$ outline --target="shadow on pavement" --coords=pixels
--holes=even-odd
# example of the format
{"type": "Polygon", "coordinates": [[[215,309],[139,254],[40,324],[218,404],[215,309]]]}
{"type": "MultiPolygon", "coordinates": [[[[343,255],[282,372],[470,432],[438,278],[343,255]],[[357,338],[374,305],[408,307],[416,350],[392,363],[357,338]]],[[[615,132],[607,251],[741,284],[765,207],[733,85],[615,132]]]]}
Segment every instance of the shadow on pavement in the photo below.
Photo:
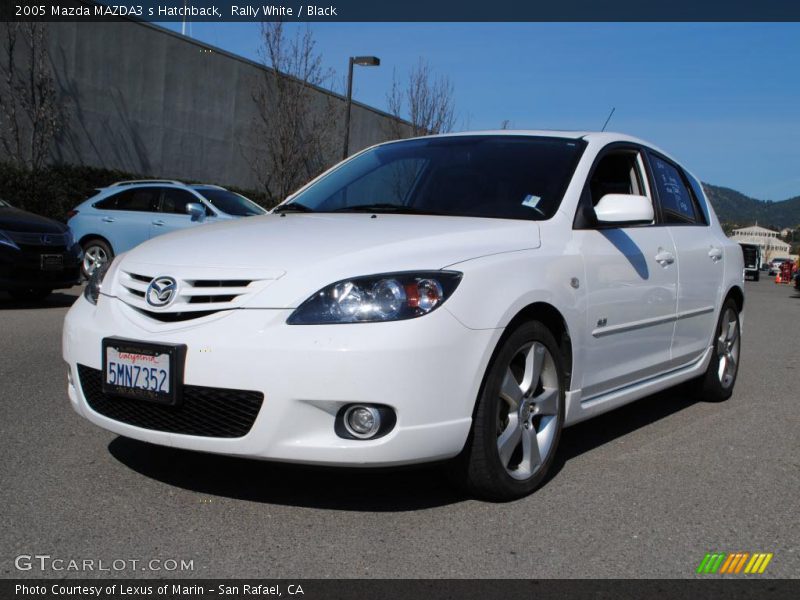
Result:
{"type": "MultiPolygon", "coordinates": [[[[390,469],[327,468],[267,462],[188,451],[158,446],[118,436],[108,446],[111,455],[124,465],[145,476],[171,485],[201,493],[257,502],[337,510],[388,512],[411,511],[457,503],[470,499],[448,481],[445,464],[427,465],[390,469]]],[[[564,430],[558,451],[545,485],[549,484],[568,461],[686,408],[697,401],[679,387],[652,396],[564,430]]]]}
{"type": "Polygon", "coordinates": [[[70,290],[61,290],[54,292],[45,298],[40,300],[22,300],[14,299],[6,293],[0,292],[0,310],[25,309],[67,308],[71,306],[81,293],[81,288],[75,288],[70,290]]]}
{"type": "Polygon", "coordinates": [[[337,510],[381,512],[401,512],[448,505],[468,499],[448,483],[440,465],[425,465],[412,468],[378,469],[331,468],[284,464],[194,452],[158,446],[118,436],[109,445],[109,451],[117,460],[138,473],[165,483],[200,493],[265,503],[337,510]]]}
{"type": "Polygon", "coordinates": [[[698,402],[682,385],[644,398],[633,403],[570,427],[564,430],[558,448],[547,482],[557,475],[567,461],[674,414],[698,402]]]}

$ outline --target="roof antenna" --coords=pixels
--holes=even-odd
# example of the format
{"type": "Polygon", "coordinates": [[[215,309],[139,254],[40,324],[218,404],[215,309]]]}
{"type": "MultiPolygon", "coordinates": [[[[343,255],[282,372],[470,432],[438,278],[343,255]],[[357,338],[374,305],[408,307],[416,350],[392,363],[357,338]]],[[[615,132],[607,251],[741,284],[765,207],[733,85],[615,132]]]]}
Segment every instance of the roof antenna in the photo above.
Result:
{"type": "Polygon", "coordinates": [[[601,132],[605,131],[606,127],[608,124],[615,111],[615,107],[612,107],[611,111],[606,120],[601,130],[601,132]]]}

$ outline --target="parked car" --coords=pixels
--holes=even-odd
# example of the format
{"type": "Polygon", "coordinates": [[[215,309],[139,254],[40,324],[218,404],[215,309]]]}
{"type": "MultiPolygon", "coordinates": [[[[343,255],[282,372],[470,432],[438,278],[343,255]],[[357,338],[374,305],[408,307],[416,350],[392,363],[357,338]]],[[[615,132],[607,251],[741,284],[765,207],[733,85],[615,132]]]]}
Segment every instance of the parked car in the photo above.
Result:
{"type": "Polygon", "coordinates": [[[776,258],[771,260],[769,264],[769,275],[774,276],[780,274],[781,266],[783,263],[791,259],[787,257],[782,257],[780,258],[776,258]]]}
{"type": "Polygon", "coordinates": [[[0,199],[0,291],[8,292],[12,297],[19,299],[41,299],[49,295],[53,289],[70,288],[80,281],[81,248],[74,241],[66,225],[57,221],[15,208],[8,203],[0,199]]]}
{"type": "Polygon", "coordinates": [[[68,224],[84,251],[82,273],[86,277],[117,254],[124,252],[144,241],[162,234],[214,221],[264,214],[264,209],[245,197],[218,186],[203,184],[188,185],[174,180],[132,180],[118,182],[106,188],[100,189],[97,194],[70,211],[68,224]]]}
{"type": "Polygon", "coordinates": [[[749,275],[754,281],[760,281],[761,251],[760,245],[743,243],[738,243],[742,248],[744,263],[745,280],[749,275]]]}
{"type": "Polygon", "coordinates": [[[70,309],[64,324],[63,355],[69,366],[69,400],[76,411],[92,422],[119,435],[173,447],[278,461],[368,467],[453,459],[449,471],[479,497],[503,501],[529,493],[541,483],[553,461],[562,428],[686,381],[706,400],[726,400],[735,388],[740,354],[740,316],[744,305],[742,248],[725,236],[698,180],[662,151],[636,138],[610,133],[540,132],[490,132],[426,137],[375,146],[330,169],[266,216],[214,225],[150,240],[94,272],[83,297],[70,309]]]}

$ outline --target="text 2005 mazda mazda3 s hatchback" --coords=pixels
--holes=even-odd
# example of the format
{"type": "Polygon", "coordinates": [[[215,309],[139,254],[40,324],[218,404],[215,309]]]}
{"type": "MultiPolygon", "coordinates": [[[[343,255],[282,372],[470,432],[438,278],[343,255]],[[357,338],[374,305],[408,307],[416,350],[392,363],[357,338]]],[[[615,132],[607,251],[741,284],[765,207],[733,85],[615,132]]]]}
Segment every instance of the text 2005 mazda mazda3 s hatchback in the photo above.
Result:
{"type": "Polygon", "coordinates": [[[365,150],[317,178],[268,215],[171,234],[146,242],[97,271],[65,320],[63,350],[69,369],[69,395],[74,408],[91,422],[121,435],[173,447],[280,461],[368,467],[454,459],[452,469],[475,495],[507,500],[530,492],[543,480],[554,457],[562,428],[689,379],[707,399],[721,400],[731,395],[737,376],[743,303],[743,259],[740,247],[726,239],[697,179],[664,153],[635,138],[610,133],[504,132],[439,136],[388,143],[365,150]]]}

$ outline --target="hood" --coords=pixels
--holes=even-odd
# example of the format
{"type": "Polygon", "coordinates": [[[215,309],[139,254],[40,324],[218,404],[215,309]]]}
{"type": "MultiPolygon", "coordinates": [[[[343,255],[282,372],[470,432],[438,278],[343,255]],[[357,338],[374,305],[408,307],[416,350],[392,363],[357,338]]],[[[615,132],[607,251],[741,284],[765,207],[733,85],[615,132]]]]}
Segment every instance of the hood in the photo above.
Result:
{"type": "Polygon", "coordinates": [[[62,233],[67,230],[67,226],[57,221],[29,212],[12,207],[1,206],[0,209],[0,230],[31,233],[62,233]]]}
{"type": "Polygon", "coordinates": [[[229,278],[261,278],[273,281],[264,292],[253,295],[246,305],[271,308],[292,307],[320,288],[338,280],[356,276],[408,270],[437,270],[459,262],[487,255],[539,247],[540,242],[539,225],[532,221],[480,218],[358,213],[354,214],[304,214],[268,215],[203,226],[158,237],[138,246],[123,257],[119,269],[129,272],[197,279],[224,274],[229,278]]]}

